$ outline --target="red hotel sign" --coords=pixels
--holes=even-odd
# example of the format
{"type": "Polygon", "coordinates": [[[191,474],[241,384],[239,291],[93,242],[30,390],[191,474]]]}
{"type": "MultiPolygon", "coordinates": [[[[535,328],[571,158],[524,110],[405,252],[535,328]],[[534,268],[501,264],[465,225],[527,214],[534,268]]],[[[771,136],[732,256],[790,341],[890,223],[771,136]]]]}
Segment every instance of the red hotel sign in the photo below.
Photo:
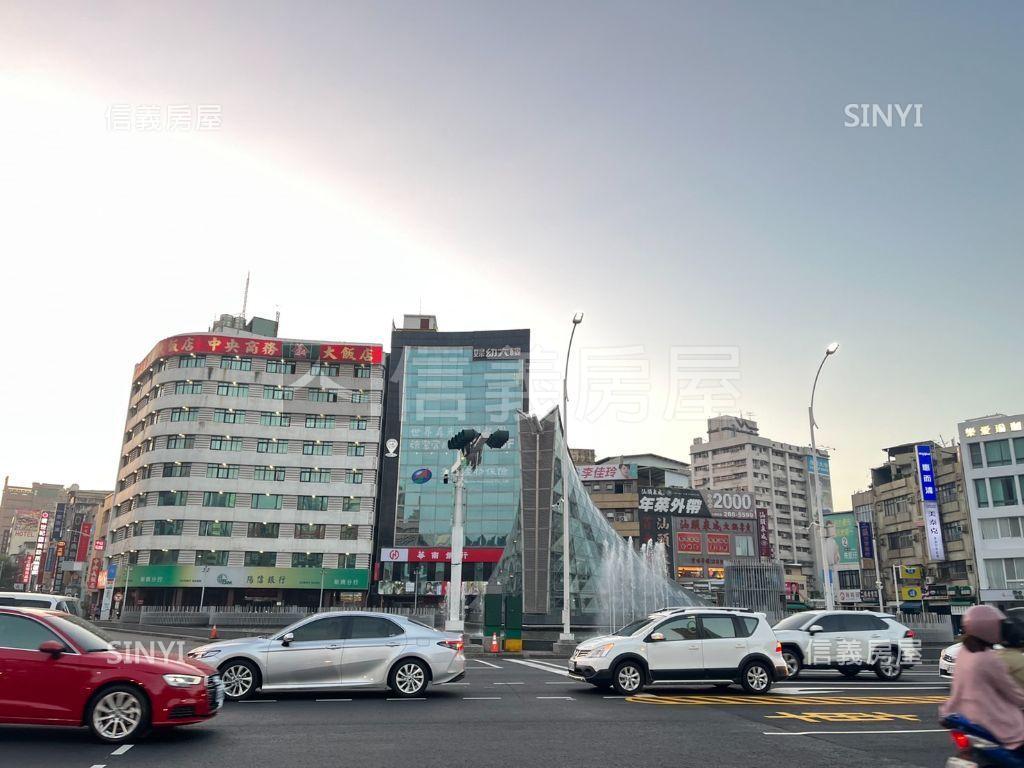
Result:
{"type": "Polygon", "coordinates": [[[381,364],[383,357],[382,345],[359,345],[340,342],[321,342],[293,341],[262,337],[241,337],[219,334],[191,334],[166,338],[156,344],[143,361],[136,365],[134,374],[136,378],[157,360],[168,356],[196,354],[211,354],[296,360],[317,360],[323,362],[342,362],[372,364],[381,364]]]}
{"type": "MultiPolygon", "coordinates": [[[[382,548],[380,554],[380,562],[384,563],[391,562],[451,562],[451,550],[447,548],[382,548]]],[[[475,547],[463,549],[463,563],[487,562],[494,563],[499,561],[504,550],[500,547],[475,547]]]]}

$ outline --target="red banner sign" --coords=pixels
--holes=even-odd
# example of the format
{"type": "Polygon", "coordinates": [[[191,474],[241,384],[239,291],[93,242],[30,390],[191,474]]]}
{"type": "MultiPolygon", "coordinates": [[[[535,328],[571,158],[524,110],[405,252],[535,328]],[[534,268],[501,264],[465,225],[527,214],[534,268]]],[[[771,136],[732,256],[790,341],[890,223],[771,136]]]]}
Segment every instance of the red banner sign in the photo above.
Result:
{"type": "Polygon", "coordinates": [[[85,562],[88,554],[88,549],[93,527],[92,523],[83,523],[77,544],[75,562],[85,562]]]}
{"type": "Polygon", "coordinates": [[[702,553],[702,548],[701,533],[676,533],[677,548],[677,552],[684,553],[702,553]]]}
{"type": "Polygon", "coordinates": [[[32,565],[34,557],[32,554],[26,554],[21,556],[22,561],[20,565],[20,574],[19,583],[27,584],[30,582],[31,578],[32,565]]]}
{"type": "MultiPolygon", "coordinates": [[[[451,562],[451,548],[382,548],[379,562],[451,562]]],[[[489,562],[493,563],[499,561],[504,550],[500,547],[476,547],[463,549],[463,563],[489,562]]]]}
{"type": "Polygon", "coordinates": [[[708,554],[730,554],[730,535],[726,534],[709,534],[707,536],[707,550],[708,554]]]}
{"type": "Polygon", "coordinates": [[[321,342],[293,341],[262,337],[240,337],[218,334],[192,334],[190,335],[169,337],[157,343],[145,359],[136,366],[134,376],[138,376],[158,359],[172,355],[208,354],[296,360],[315,360],[328,363],[341,362],[368,364],[381,364],[383,357],[382,345],[361,345],[338,342],[321,342]]]}

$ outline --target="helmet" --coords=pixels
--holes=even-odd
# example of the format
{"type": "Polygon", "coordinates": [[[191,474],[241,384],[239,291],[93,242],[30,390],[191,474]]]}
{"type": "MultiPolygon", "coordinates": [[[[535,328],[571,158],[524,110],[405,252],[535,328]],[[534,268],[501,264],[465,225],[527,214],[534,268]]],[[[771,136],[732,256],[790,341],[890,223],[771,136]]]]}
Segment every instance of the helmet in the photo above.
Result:
{"type": "Polygon", "coordinates": [[[972,636],[991,645],[999,643],[1001,639],[1002,623],[1006,617],[999,609],[989,605],[976,605],[969,608],[965,613],[963,619],[963,630],[965,635],[972,636]]]}

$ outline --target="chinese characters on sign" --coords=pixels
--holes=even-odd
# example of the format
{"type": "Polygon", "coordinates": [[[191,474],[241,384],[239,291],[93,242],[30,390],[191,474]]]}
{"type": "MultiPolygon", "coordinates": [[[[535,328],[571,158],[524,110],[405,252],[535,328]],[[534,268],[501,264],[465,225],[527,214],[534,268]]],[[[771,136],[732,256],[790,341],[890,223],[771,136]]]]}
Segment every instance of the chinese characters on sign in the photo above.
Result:
{"type": "Polygon", "coordinates": [[[586,482],[601,480],[607,480],[611,481],[637,479],[637,466],[633,464],[614,464],[610,463],[599,465],[584,465],[576,468],[581,479],[586,482]]]}
{"type": "Polygon", "coordinates": [[[965,427],[963,431],[964,437],[969,438],[988,436],[994,434],[1003,434],[1009,432],[1018,432],[1024,430],[1024,422],[1017,420],[1008,422],[1002,422],[977,426],[965,427]]]}
{"type": "Polygon", "coordinates": [[[945,560],[945,555],[944,543],[942,538],[941,521],[938,504],[931,450],[931,446],[926,444],[916,446],[918,469],[923,505],[926,537],[928,545],[929,557],[933,560],[945,560]]]}
{"type": "Polygon", "coordinates": [[[518,359],[522,358],[522,351],[520,347],[515,347],[508,345],[502,347],[484,348],[473,348],[472,356],[473,360],[518,359]]]}

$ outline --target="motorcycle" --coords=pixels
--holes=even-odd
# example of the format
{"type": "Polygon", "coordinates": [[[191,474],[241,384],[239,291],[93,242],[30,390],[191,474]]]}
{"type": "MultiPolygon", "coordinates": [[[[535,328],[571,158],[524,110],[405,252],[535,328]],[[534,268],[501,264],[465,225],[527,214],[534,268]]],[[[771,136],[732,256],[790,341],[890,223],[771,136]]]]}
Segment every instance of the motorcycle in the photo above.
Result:
{"type": "Polygon", "coordinates": [[[946,760],[946,768],[1024,768],[1024,760],[1014,752],[1003,747],[990,732],[959,714],[951,714],[941,720],[942,726],[950,730],[950,735],[957,749],[957,755],[946,760]]]}

